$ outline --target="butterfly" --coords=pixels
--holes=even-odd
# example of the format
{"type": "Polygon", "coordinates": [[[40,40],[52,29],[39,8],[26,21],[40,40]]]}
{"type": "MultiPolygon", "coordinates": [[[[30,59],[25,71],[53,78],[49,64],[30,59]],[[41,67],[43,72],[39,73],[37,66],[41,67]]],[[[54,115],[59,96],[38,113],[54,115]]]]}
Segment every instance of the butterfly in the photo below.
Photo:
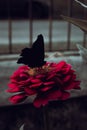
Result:
{"type": "Polygon", "coordinates": [[[21,53],[20,56],[22,56],[18,59],[17,63],[19,64],[23,63],[23,64],[27,65],[32,68],[36,67],[40,67],[44,65],[46,62],[45,60],[44,62],[44,40],[42,34],[38,35],[38,36],[36,40],[33,44],[31,48],[24,48],[21,53]]]}

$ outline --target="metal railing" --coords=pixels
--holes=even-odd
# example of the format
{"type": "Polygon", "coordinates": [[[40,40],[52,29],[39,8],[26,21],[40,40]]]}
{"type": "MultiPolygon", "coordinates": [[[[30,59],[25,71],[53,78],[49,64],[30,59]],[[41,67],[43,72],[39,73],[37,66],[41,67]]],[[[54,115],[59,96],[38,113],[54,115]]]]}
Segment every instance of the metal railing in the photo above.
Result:
{"type": "MultiPolygon", "coordinates": [[[[56,5],[57,0],[56,1],[54,0],[49,0],[48,3],[48,19],[46,18],[45,20],[49,23],[48,32],[48,40],[49,38],[48,45],[48,50],[46,51],[56,51],[60,50],[61,51],[68,50],[68,51],[73,49],[75,50],[76,48],[71,47],[72,43],[71,40],[72,26],[69,22],[67,25],[66,39],[67,39],[62,45],[60,41],[60,45],[59,44],[58,42],[58,46],[59,46],[61,47],[58,47],[54,49],[53,50],[54,42],[52,39],[53,35],[53,22],[56,20],[58,22],[62,20],[63,21],[60,17],[60,19],[55,18],[54,16],[55,10],[54,12],[55,6],[53,5],[56,5]],[[66,47],[62,49],[61,48],[65,43],[66,45],[66,47]]],[[[8,43],[7,45],[3,45],[3,42],[2,45],[0,43],[0,53],[11,53],[9,54],[14,53],[19,53],[20,49],[25,46],[27,45],[25,44],[24,43],[22,47],[20,47],[21,45],[20,43],[19,49],[17,52],[16,49],[13,48],[12,37],[13,30],[12,27],[13,21],[15,21],[13,17],[12,19],[12,13],[11,15],[12,9],[11,11],[12,7],[12,1],[10,0],[8,0],[8,6],[7,4],[8,12],[8,17],[9,18],[5,19],[8,23],[8,43]]],[[[33,8],[33,1],[31,0],[29,0],[27,4],[28,4],[28,11],[27,9],[28,13],[27,13],[28,15],[27,22],[29,22],[29,43],[26,44],[30,46],[31,46],[33,42],[33,27],[34,19],[33,14],[36,10],[31,9],[33,8]],[[33,12],[31,11],[33,10],[33,12]]],[[[64,10],[67,10],[65,15],[72,17],[73,17],[74,11],[74,5],[76,4],[74,0],[66,0],[66,9],[64,10]]],[[[85,19],[87,18],[87,10],[83,8],[82,11],[84,20],[85,19]]],[[[86,33],[84,33],[83,38],[84,39],[80,42],[85,46],[86,46],[86,33]]],[[[0,23],[1,22],[3,22],[1,17],[0,23]]],[[[44,21],[44,19],[43,19],[40,21],[44,21]]],[[[20,21],[20,18],[16,18],[19,19],[20,21]]],[[[77,5],[76,5],[77,7],[79,6],[77,5]]],[[[15,7],[14,7],[15,9],[17,8],[15,7]]],[[[78,16],[77,16],[78,18],[80,17],[78,16]]],[[[40,19],[38,20],[39,21],[41,20],[40,19]]],[[[40,2],[42,1],[37,1],[40,2]]],[[[62,3],[64,2],[63,0],[62,3]]],[[[16,2],[17,4],[17,1],[16,2]]],[[[21,4],[21,1],[20,2],[21,4]]],[[[42,2],[43,4],[43,1],[42,2]]],[[[64,7],[64,4],[63,5],[64,7]]],[[[61,16],[61,13],[60,14],[61,16]]],[[[4,40],[4,37],[3,38],[4,40]]]]}

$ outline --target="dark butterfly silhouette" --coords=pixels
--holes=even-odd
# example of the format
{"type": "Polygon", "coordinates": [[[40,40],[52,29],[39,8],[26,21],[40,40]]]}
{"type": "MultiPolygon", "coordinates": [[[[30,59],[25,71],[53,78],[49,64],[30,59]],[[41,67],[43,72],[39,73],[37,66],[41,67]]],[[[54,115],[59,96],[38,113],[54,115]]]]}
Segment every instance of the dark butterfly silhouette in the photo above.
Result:
{"type": "Polygon", "coordinates": [[[22,56],[18,59],[17,63],[19,64],[22,63],[26,65],[27,65],[32,68],[36,67],[40,67],[44,65],[46,62],[45,60],[44,62],[44,40],[42,35],[40,35],[42,34],[38,35],[37,39],[33,44],[31,48],[24,48],[21,53],[20,56],[22,56]]]}

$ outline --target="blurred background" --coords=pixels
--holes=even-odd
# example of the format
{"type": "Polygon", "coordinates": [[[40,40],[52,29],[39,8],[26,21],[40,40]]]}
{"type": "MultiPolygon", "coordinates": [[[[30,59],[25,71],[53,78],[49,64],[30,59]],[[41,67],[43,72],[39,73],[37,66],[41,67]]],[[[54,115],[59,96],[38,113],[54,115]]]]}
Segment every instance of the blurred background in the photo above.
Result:
{"type": "MultiPolygon", "coordinates": [[[[64,15],[76,18],[85,19],[86,21],[87,17],[87,9],[82,7],[78,3],[73,0],[65,0],[67,1],[61,0],[46,0],[48,1],[40,0],[0,0],[0,54],[15,54],[20,53],[21,49],[25,47],[30,47],[32,44],[36,39],[38,34],[43,34],[45,43],[45,51],[68,51],[77,50],[76,45],[76,43],[80,43],[84,45],[86,48],[86,34],[83,32],[77,27],[69,23],[64,21],[61,17],[61,15],[64,15]]],[[[87,4],[87,1],[85,0],[79,0],[84,3],[87,4]]]]}

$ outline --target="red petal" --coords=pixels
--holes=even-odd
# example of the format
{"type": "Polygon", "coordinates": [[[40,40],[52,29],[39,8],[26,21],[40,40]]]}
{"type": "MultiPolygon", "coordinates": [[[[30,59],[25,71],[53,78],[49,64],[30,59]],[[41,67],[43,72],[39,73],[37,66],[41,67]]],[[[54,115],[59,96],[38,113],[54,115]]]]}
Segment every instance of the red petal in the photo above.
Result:
{"type": "Polygon", "coordinates": [[[16,87],[15,88],[6,90],[6,91],[11,93],[18,92],[22,92],[24,90],[19,89],[21,88],[16,87]]]}
{"type": "Polygon", "coordinates": [[[25,87],[24,89],[26,94],[31,95],[37,94],[35,93],[38,91],[28,88],[30,87],[25,87]]]}
{"type": "Polygon", "coordinates": [[[44,86],[44,87],[40,89],[40,90],[44,92],[47,91],[53,87],[54,86],[44,86]]]}
{"type": "Polygon", "coordinates": [[[25,80],[29,78],[29,76],[27,74],[23,73],[21,74],[20,75],[20,80],[25,80]]]}
{"type": "Polygon", "coordinates": [[[55,73],[51,73],[50,75],[50,72],[47,78],[47,80],[51,79],[57,74],[55,73]]]}
{"type": "Polygon", "coordinates": [[[45,97],[43,98],[39,97],[35,99],[33,103],[36,108],[37,106],[37,108],[41,107],[41,105],[45,106],[48,102],[47,98],[45,97]]]}
{"type": "Polygon", "coordinates": [[[57,67],[56,70],[59,71],[61,70],[66,63],[65,61],[62,61],[58,63],[56,67],[57,67]]]}
{"type": "Polygon", "coordinates": [[[78,82],[74,81],[69,82],[71,83],[65,84],[65,85],[63,89],[66,90],[77,89],[81,88],[79,87],[80,83],[81,82],[76,81],[78,82]]]}
{"type": "Polygon", "coordinates": [[[9,83],[8,86],[9,88],[13,88],[18,87],[18,84],[13,83],[15,84],[11,83],[9,83]]]}
{"type": "Polygon", "coordinates": [[[62,68],[63,74],[66,74],[70,72],[71,66],[70,64],[66,64],[66,66],[64,66],[63,70],[62,68]]]}
{"type": "Polygon", "coordinates": [[[9,87],[10,88],[5,91],[13,93],[15,92],[19,92],[23,91],[23,88],[18,86],[17,84],[10,84],[12,83],[8,84],[9,87]]]}
{"type": "Polygon", "coordinates": [[[31,82],[34,83],[40,83],[42,81],[39,79],[32,79],[31,82]]]}
{"type": "Polygon", "coordinates": [[[35,77],[38,79],[42,79],[46,76],[44,74],[40,74],[35,77]]]}
{"type": "Polygon", "coordinates": [[[60,86],[58,85],[63,86],[63,80],[58,77],[55,77],[55,78],[56,85],[60,86]]]}
{"type": "Polygon", "coordinates": [[[47,81],[49,82],[45,82],[42,84],[47,85],[52,85],[56,82],[52,81],[47,81]]]}
{"type": "Polygon", "coordinates": [[[57,90],[49,92],[47,96],[48,96],[49,100],[55,100],[61,97],[62,94],[60,90],[57,90]]]}
{"type": "Polygon", "coordinates": [[[17,94],[19,95],[15,95],[11,97],[9,98],[11,99],[9,99],[11,103],[16,104],[21,102],[27,98],[28,97],[24,94],[17,94]]]}
{"type": "Polygon", "coordinates": [[[36,88],[40,87],[43,83],[34,83],[36,84],[32,84],[31,83],[30,88],[36,88]]]}
{"type": "Polygon", "coordinates": [[[66,100],[70,97],[70,93],[68,92],[63,92],[61,97],[60,100],[66,100]]]}
{"type": "Polygon", "coordinates": [[[72,75],[66,75],[68,76],[64,77],[63,82],[70,82],[70,81],[72,77],[72,75]]]}
{"type": "Polygon", "coordinates": [[[81,81],[80,83],[80,81],[76,81],[75,84],[74,89],[81,89],[80,86],[81,81]]]}
{"type": "Polygon", "coordinates": [[[11,79],[14,78],[12,79],[16,79],[20,77],[20,74],[24,73],[26,70],[29,70],[29,67],[27,66],[22,66],[20,67],[15,71],[11,77],[11,79]]]}

